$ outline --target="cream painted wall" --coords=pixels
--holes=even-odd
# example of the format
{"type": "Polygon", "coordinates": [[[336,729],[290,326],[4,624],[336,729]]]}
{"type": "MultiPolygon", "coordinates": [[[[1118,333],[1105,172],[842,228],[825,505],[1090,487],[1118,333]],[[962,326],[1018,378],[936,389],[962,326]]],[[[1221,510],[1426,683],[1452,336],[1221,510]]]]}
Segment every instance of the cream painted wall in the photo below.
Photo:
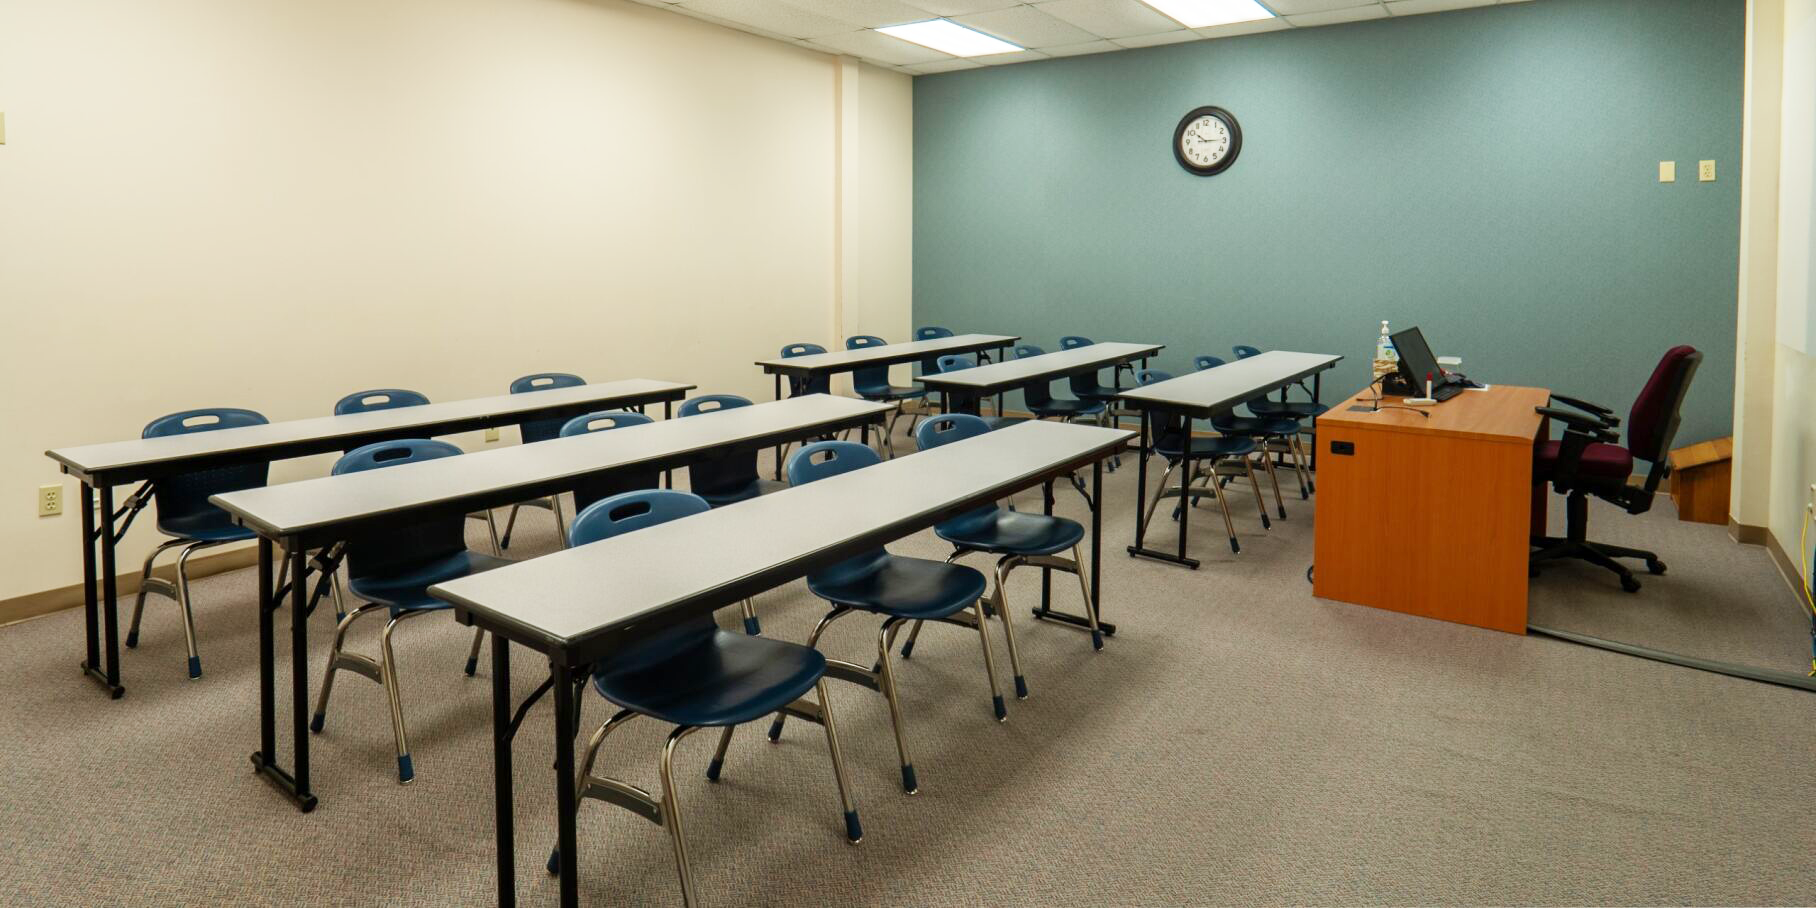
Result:
{"type": "MultiPolygon", "coordinates": [[[[1816,258],[1816,236],[1811,227],[1816,218],[1816,0],[1785,0],[1784,61],[1778,212],[1778,303],[1780,332],[1804,327],[1816,313],[1816,281],[1812,281],[1812,263],[1816,258]],[[1787,311],[1800,314],[1787,318],[1787,311]]],[[[1787,552],[1796,552],[1805,502],[1810,500],[1809,486],[1816,481],[1816,355],[1803,336],[1780,335],[1776,354],[1770,528],[1787,552]]],[[[1792,556],[1807,561],[1808,551],[1792,556]]]]}
{"type": "MultiPolygon", "coordinates": [[[[44,449],[133,436],[154,415],[195,406],[248,406],[279,420],[324,414],[343,392],[400,385],[446,400],[504,392],[509,379],[531,371],[569,370],[598,381],[640,375],[766,398],[771,384],[750,363],[793,340],[832,341],[835,306],[857,307],[863,328],[901,336],[907,329],[911,160],[910,78],[618,0],[159,0],[0,0],[0,103],[9,132],[0,152],[0,411],[8,428],[0,447],[0,600],[78,582],[78,515],[34,517],[36,486],[60,480],[44,449]],[[867,157],[858,164],[840,160],[840,130],[860,135],[867,157]],[[842,250],[837,239],[841,211],[857,219],[842,250]],[[839,105],[841,68],[858,105],[839,105]],[[839,274],[856,298],[840,302],[839,274]]],[[[121,563],[134,565],[156,535],[146,521],[133,530],[121,563]]],[[[274,480],[322,474],[328,458],[279,465],[274,480]]]]}

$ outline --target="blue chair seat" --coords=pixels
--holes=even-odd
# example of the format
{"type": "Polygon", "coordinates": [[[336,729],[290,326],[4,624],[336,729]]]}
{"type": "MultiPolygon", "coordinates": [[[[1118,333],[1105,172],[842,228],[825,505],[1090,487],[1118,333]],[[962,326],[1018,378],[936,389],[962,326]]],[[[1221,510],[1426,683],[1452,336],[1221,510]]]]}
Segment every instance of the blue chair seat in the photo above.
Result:
{"type": "Polygon", "coordinates": [[[1276,400],[1255,400],[1248,403],[1248,409],[1258,416],[1279,416],[1300,419],[1314,417],[1328,412],[1329,405],[1307,401],[1293,401],[1283,402],[1276,400]]]}
{"type": "Polygon", "coordinates": [[[1054,398],[1037,404],[1029,404],[1032,409],[1044,416],[1091,415],[1102,412],[1104,408],[1103,402],[1086,400],[1059,398],[1054,398]]]}
{"type": "Polygon", "coordinates": [[[1029,421],[1027,417],[1012,417],[998,416],[985,418],[985,422],[992,431],[1014,425],[1029,421]]]}
{"type": "Polygon", "coordinates": [[[1071,548],[1084,537],[1084,527],[1076,521],[1064,518],[1010,511],[992,506],[987,513],[963,516],[934,527],[937,536],[960,547],[995,553],[1027,555],[1051,555],[1071,548]]]}
{"type": "Polygon", "coordinates": [[[1226,419],[1213,420],[1213,424],[1218,431],[1229,434],[1256,436],[1273,436],[1297,434],[1299,430],[1298,420],[1285,417],[1230,417],[1226,419]]]}
{"type": "Polygon", "coordinates": [[[1121,392],[1118,388],[1103,386],[1093,386],[1085,388],[1075,387],[1071,389],[1074,395],[1081,399],[1093,401],[1107,401],[1116,398],[1121,392]]]}
{"type": "Polygon", "coordinates": [[[715,508],[756,498],[762,495],[782,490],[788,487],[785,483],[758,478],[746,484],[727,489],[709,491],[697,489],[691,490],[715,508]]]}
{"type": "Polygon", "coordinates": [[[197,541],[216,542],[238,541],[255,538],[255,534],[250,530],[233,524],[226,511],[212,507],[206,509],[159,519],[157,525],[160,531],[169,536],[197,541]]]}
{"type": "MultiPolygon", "coordinates": [[[[1193,438],[1190,450],[1194,459],[1204,458],[1234,457],[1253,453],[1259,446],[1254,437],[1227,435],[1216,437],[1193,438]]],[[[1154,448],[1155,452],[1169,459],[1183,458],[1185,452],[1177,434],[1157,439],[1154,448]]]]}
{"type": "Polygon", "coordinates": [[[427,588],[432,585],[497,568],[513,563],[509,560],[477,552],[462,550],[426,563],[413,569],[379,577],[356,577],[351,580],[349,586],[353,593],[366,601],[389,606],[393,612],[449,608],[452,604],[429,595],[427,588]]]}
{"type": "Polygon", "coordinates": [[[896,386],[889,386],[885,388],[860,388],[857,393],[866,398],[880,401],[924,398],[928,393],[925,388],[896,386]]]}
{"type": "Polygon", "coordinates": [[[774,639],[737,634],[715,629],[704,635],[689,634],[679,645],[659,635],[629,652],[612,657],[593,679],[596,691],[615,704],[673,724],[687,726],[729,726],[761,719],[808,693],[824,673],[826,658],[817,650],[774,639]]]}
{"type": "Polygon", "coordinates": [[[953,614],[969,606],[985,594],[987,583],[983,574],[973,568],[936,561],[883,554],[876,568],[856,577],[842,577],[834,581],[809,575],[808,586],[815,595],[832,603],[910,619],[939,619],[953,614]]]}

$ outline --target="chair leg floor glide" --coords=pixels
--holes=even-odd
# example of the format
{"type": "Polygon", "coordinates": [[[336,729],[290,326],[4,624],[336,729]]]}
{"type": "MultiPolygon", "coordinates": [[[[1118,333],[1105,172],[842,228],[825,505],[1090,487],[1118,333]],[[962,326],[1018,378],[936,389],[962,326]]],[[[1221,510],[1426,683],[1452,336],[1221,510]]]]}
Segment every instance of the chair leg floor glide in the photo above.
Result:
{"type": "Polygon", "coordinates": [[[356,609],[339,622],[316,707],[309,726],[312,733],[321,733],[325,725],[325,712],[337,673],[344,668],[382,685],[386,692],[394,736],[399,784],[410,784],[414,779],[413,759],[410,751],[407,730],[403,715],[392,636],[397,626],[408,617],[432,613],[437,610],[409,610],[401,612],[389,621],[381,633],[379,660],[345,650],[345,638],[348,630],[361,616],[389,607],[378,603],[369,603],[356,609]]]}

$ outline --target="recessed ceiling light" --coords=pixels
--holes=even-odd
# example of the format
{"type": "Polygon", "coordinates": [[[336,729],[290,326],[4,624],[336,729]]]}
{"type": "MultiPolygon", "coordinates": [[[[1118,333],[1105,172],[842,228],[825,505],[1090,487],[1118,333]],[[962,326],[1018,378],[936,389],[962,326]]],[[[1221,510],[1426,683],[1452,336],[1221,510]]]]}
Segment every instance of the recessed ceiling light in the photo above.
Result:
{"type": "Polygon", "coordinates": [[[1189,28],[1202,28],[1272,18],[1276,15],[1255,0],[1143,0],[1143,2],[1189,28]]]}
{"type": "Polygon", "coordinates": [[[960,57],[971,57],[1020,51],[1024,48],[943,18],[904,24],[880,27],[876,31],[916,44],[960,57]]]}

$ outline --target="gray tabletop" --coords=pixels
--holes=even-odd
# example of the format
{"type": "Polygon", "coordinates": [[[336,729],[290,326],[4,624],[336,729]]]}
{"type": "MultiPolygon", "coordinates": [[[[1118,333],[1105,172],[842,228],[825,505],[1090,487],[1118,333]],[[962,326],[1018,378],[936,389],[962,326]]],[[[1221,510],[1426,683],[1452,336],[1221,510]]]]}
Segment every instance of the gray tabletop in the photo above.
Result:
{"type": "Polygon", "coordinates": [[[777,440],[805,438],[824,425],[880,419],[892,409],[888,404],[817,394],[640,425],[386,468],[237,491],[213,496],[211,502],[226,510],[236,523],[273,539],[328,536],[405,512],[484,506],[485,501],[523,501],[527,487],[562,485],[576,478],[617,469],[687,459],[702,452],[741,445],[762,446],[777,440]]]}
{"type": "Polygon", "coordinates": [[[1085,372],[1150,356],[1163,349],[1165,345],[1151,344],[1105,342],[964,369],[921,376],[918,380],[934,390],[974,393],[992,393],[999,389],[1011,389],[1046,379],[1085,372]]]}
{"type": "Polygon", "coordinates": [[[507,637],[545,651],[583,652],[590,640],[662,613],[707,610],[743,597],[740,589],[772,587],[855,551],[901,537],[969,507],[994,500],[1064,470],[1098,460],[1129,442],[1133,432],[1057,422],[1029,422],[636,532],[431,587],[430,593],[453,603],[487,628],[504,629],[507,637]]]}
{"type": "Polygon", "coordinates": [[[831,351],[827,353],[756,361],[765,371],[795,374],[849,371],[867,366],[907,362],[952,353],[962,353],[1013,345],[1019,340],[1019,336],[1003,336],[976,334],[966,334],[928,340],[846,350],[831,351]]]}
{"type": "Polygon", "coordinates": [[[695,385],[645,379],[626,380],[350,414],[300,419],[246,427],[54,449],[45,454],[64,465],[66,471],[85,476],[103,473],[127,473],[127,481],[163,465],[269,451],[278,452],[273,459],[296,455],[289,451],[303,445],[322,451],[334,450],[356,440],[415,432],[425,435],[448,433],[447,426],[506,424],[526,415],[553,409],[609,409],[642,399],[682,396],[695,385]]]}
{"type": "Polygon", "coordinates": [[[1334,366],[1343,357],[1334,355],[1279,351],[1269,352],[1124,392],[1119,397],[1138,408],[1171,410],[1203,415],[1225,411],[1250,399],[1334,366]]]}

